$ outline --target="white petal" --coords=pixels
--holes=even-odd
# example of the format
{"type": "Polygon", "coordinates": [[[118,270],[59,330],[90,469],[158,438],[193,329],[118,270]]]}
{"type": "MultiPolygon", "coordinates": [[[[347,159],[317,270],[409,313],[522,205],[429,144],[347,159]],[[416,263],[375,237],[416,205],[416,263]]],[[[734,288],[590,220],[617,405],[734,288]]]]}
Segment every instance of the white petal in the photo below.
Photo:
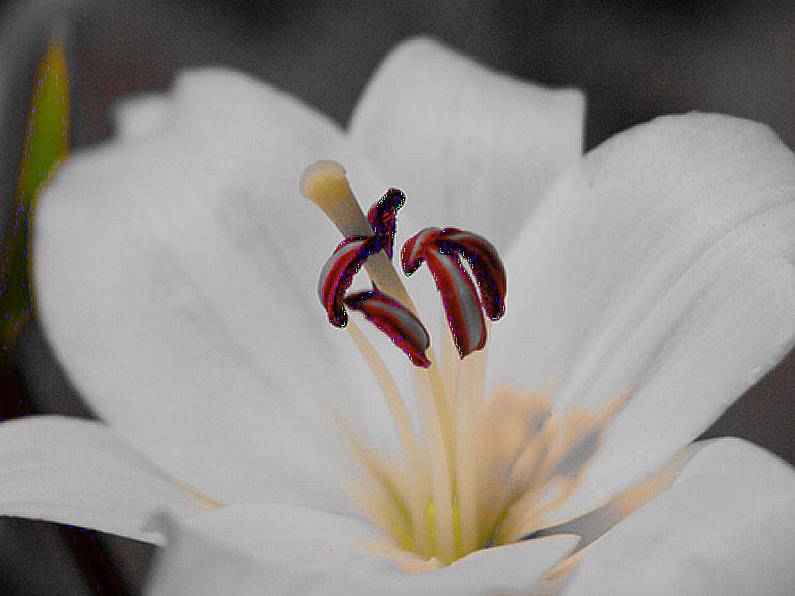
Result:
{"type": "Polygon", "coordinates": [[[693,114],[659,119],[617,136],[588,155],[579,169],[568,174],[540,206],[508,260],[508,315],[492,328],[489,383],[511,382],[523,388],[543,389],[556,379],[554,398],[558,409],[579,406],[595,410],[630,389],[635,392],[608,428],[606,440],[573,500],[560,513],[560,519],[588,510],[652,472],[706,428],[728,406],[787,352],[795,335],[795,157],[767,128],[747,121],[721,116],[693,114]]]}
{"type": "Polygon", "coordinates": [[[382,177],[407,193],[406,213],[423,225],[458,226],[484,235],[500,249],[507,249],[526,217],[559,174],[582,156],[584,97],[578,90],[552,90],[504,76],[475,63],[428,39],[418,38],[401,44],[388,56],[368,86],[355,111],[350,124],[350,134],[363,155],[369,155],[382,177]]]}
{"type": "Polygon", "coordinates": [[[146,94],[123,99],[112,107],[112,115],[115,133],[118,137],[125,138],[144,136],[155,133],[167,124],[172,104],[168,96],[161,94],[146,94]]]}
{"type": "Polygon", "coordinates": [[[795,547],[795,470],[762,449],[737,439],[722,439],[714,442],[695,455],[671,488],[621,523],[583,553],[582,561],[573,573],[564,595],[691,595],[714,594],[729,595],[752,594],[789,595],[795,582],[795,547]]]}
{"type": "Polygon", "coordinates": [[[41,200],[36,219],[35,283],[38,305],[48,337],[74,383],[102,417],[170,473],[221,501],[268,499],[338,499],[338,477],[343,459],[328,421],[330,409],[356,406],[377,431],[385,409],[348,335],[330,326],[315,294],[317,273],[339,240],[338,232],[298,191],[298,179],[307,163],[330,156],[356,167],[336,126],[293,99],[237,73],[202,69],[180,76],[165,108],[159,99],[159,129],[122,139],[71,158],[41,200]]]}
{"type": "Polygon", "coordinates": [[[142,455],[119,439],[106,425],[97,422],[51,416],[33,416],[0,423],[0,515],[41,519],[86,527],[149,542],[158,541],[158,536],[141,529],[145,521],[155,510],[166,509],[181,517],[198,514],[210,505],[186,492],[142,455]]]}
{"type": "Polygon", "coordinates": [[[193,518],[186,523],[177,523],[162,515],[157,521],[165,528],[169,543],[156,568],[151,587],[152,594],[214,594],[222,592],[240,594],[278,593],[291,594],[339,594],[362,593],[395,594],[478,594],[500,590],[514,590],[532,585],[542,574],[571,549],[575,541],[573,537],[561,536],[475,553],[446,568],[420,574],[403,573],[393,558],[376,552],[378,537],[371,526],[357,519],[315,509],[285,505],[256,504],[235,506],[193,518]]]}

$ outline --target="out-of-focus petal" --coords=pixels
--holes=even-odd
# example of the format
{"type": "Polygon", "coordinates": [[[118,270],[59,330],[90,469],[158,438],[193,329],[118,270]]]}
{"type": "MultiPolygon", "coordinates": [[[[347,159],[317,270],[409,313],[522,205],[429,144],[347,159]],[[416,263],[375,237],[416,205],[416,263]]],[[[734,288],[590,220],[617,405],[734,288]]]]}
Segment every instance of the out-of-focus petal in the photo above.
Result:
{"type": "Polygon", "coordinates": [[[418,595],[477,594],[516,590],[531,586],[574,545],[575,539],[567,535],[477,552],[443,569],[415,574],[402,571],[396,560],[386,555],[373,528],[360,520],[315,509],[283,505],[258,504],[236,506],[194,518],[187,523],[178,523],[162,516],[157,520],[166,533],[169,544],[155,569],[150,592],[159,595],[235,593],[240,594],[282,593],[287,594],[340,594],[365,593],[418,595]]]}
{"type": "MultiPolygon", "coordinates": [[[[158,126],[74,156],[63,168],[40,201],[36,218],[34,277],[38,309],[51,344],[75,385],[103,419],[170,473],[216,498],[227,502],[275,497],[342,504],[338,480],[347,459],[329,422],[329,410],[366,419],[376,435],[388,436],[385,406],[350,338],[329,327],[314,294],[317,270],[340,239],[335,229],[298,191],[298,179],[307,164],[332,155],[356,171],[356,162],[336,126],[294,99],[238,73],[207,69],[182,74],[169,97],[157,99],[158,126]]],[[[352,177],[354,185],[367,179],[363,173],[352,177]]]]}
{"type": "Polygon", "coordinates": [[[170,98],[163,94],[143,94],[122,99],[113,106],[111,112],[114,128],[114,132],[117,137],[125,139],[153,134],[159,131],[168,121],[173,104],[170,98]]]}
{"type": "Polygon", "coordinates": [[[726,595],[756,594],[789,595],[795,582],[795,569],[792,565],[792,546],[795,541],[795,470],[762,449],[737,439],[719,439],[698,452],[668,490],[613,528],[608,534],[581,553],[581,561],[573,571],[564,592],[565,596],[679,595],[721,594],[726,595]]]}
{"type": "Polygon", "coordinates": [[[141,529],[150,514],[159,509],[168,509],[179,518],[194,515],[217,505],[173,481],[142,455],[118,438],[112,430],[102,423],[54,416],[35,416],[0,423],[0,515],[39,519],[86,527],[149,542],[159,542],[159,536],[141,529]]]}
{"type": "Polygon", "coordinates": [[[386,59],[369,84],[354,113],[348,130],[362,154],[370,156],[380,175],[407,194],[406,212],[422,225],[456,226],[476,231],[505,251],[523,222],[558,175],[582,156],[585,96],[577,89],[551,90],[498,74],[428,39],[417,38],[399,45],[386,59]]]}
{"type": "Polygon", "coordinates": [[[692,114],[662,118],[618,135],[588,155],[579,169],[570,172],[553,190],[524,229],[506,263],[511,281],[506,320],[493,327],[490,343],[490,383],[511,381],[520,388],[540,389],[555,383],[553,399],[560,410],[576,406],[594,410],[630,391],[631,396],[607,428],[605,441],[574,498],[559,513],[559,520],[586,511],[649,474],[700,433],[792,346],[795,329],[795,157],[768,128],[748,121],[723,116],[692,114]]]}

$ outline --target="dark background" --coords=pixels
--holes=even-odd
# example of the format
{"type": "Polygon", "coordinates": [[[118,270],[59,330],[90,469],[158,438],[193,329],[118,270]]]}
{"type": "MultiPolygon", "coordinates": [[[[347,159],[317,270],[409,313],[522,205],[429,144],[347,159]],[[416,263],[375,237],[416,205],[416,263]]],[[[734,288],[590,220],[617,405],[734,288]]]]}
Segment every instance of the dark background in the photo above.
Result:
{"type": "MultiPolygon", "coordinates": [[[[0,230],[5,231],[14,208],[16,179],[34,69],[53,27],[66,36],[71,83],[73,147],[78,148],[105,138],[110,133],[105,115],[114,98],[138,90],[167,88],[177,68],[192,64],[226,64],[270,80],[345,123],[366,80],[386,51],[407,36],[426,32],[496,68],[546,84],[584,88],[588,98],[586,147],[590,149],[616,132],[660,114],[693,110],[722,112],[768,123],[790,146],[795,148],[795,3],[702,0],[697,2],[504,1],[388,1],[250,0],[159,2],[24,2],[0,4],[0,220],[0,230]]],[[[137,594],[154,549],[131,541],[43,522],[0,519],[0,594],[137,594]]],[[[0,419],[41,411],[90,416],[52,359],[33,318],[22,332],[10,357],[0,368],[0,419]]],[[[791,354],[714,424],[705,436],[740,435],[795,463],[795,354],[791,354]]]]}

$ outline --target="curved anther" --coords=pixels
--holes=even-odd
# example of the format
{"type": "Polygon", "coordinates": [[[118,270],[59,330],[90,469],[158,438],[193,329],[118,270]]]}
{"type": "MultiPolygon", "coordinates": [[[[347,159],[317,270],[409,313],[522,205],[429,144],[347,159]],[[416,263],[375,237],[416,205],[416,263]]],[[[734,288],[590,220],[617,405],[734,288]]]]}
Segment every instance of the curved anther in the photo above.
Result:
{"type": "Polygon", "coordinates": [[[480,302],[474,285],[470,277],[464,269],[457,254],[431,250],[426,253],[425,260],[433,276],[441,296],[448,324],[459,354],[462,359],[474,351],[482,349],[485,345],[487,331],[480,302]]]}
{"type": "Polygon", "coordinates": [[[442,298],[449,326],[459,355],[463,358],[472,352],[484,348],[486,339],[486,329],[483,311],[493,320],[501,318],[505,311],[504,301],[506,290],[506,274],[499,255],[493,245],[479,235],[453,228],[425,228],[406,242],[402,248],[401,261],[404,272],[408,275],[412,274],[423,262],[427,262],[442,298]],[[470,276],[461,263],[459,254],[468,260],[480,290],[480,297],[470,276]]]}
{"type": "Polygon", "coordinates": [[[374,288],[373,290],[358,292],[345,297],[344,302],[349,308],[362,312],[365,318],[390,337],[393,343],[406,354],[414,365],[426,368],[430,366],[431,361],[424,355],[430,344],[430,338],[425,328],[416,316],[399,302],[393,299],[374,288]]]}
{"type": "Polygon", "coordinates": [[[394,238],[396,233],[397,211],[402,207],[405,202],[405,196],[403,192],[395,188],[390,188],[378,201],[373,204],[368,213],[368,220],[379,242],[379,251],[382,247],[388,258],[392,258],[393,252],[394,238]]]}
{"type": "Polygon", "coordinates": [[[353,278],[358,272],[369,256],[379,250],[378,242],[375,236],[351,236],[342,241],[329,258],[321,271],[318,284],[318,296],[328,315],[328,319],[331,324],[338,327],[344,327],[347,323],[347,316],[344,304],[344,295],[352,283],[353,278]]]}
{"type": "Polygon", "coordinates": [[[401,255],[401,263],[404,273],[408,276],[412,275],[422,264],[425,259],[425,254],[429,247],[434,245],[441,231],[439,228],[432,227],[428,227],[413,236],[403,244],[401,255]]]}
{"type": "Polygon", "coordinates": [[[466,258],[473,272],[481,294],[484,309],[489,318],[496,321],[504,315],[505,309],[505,296],[507,288],[506,272],[500,257],[496,249],[488,240],[474,233],[454,228],[444,228],[439,235],[438,240],[444,249],[451,249],[459,253],[466,258]]]}
{"type": "MultiPolygon", "coordinates": [[[[504,266],[494,246],[484,238],[474,233],[450,227],[441,229],[430,227],[422,230],[407,241],[402,248],[401,262],[405,275],[410,275],[426,261],[439,290],[453,339],[461,358],[485,347],[487,332],[484,314],[493,320],[501,319],[505,311],[506,277],[504,266]],[[461,257],[467,260],[471,273],[462,265],[461,257]]],[[[390,259],[393,255],[397,211],[405,204],[405,195],[397,188],[390,188],[369,210],[367,219],[374,235],[356,235],[346,238],[334,251],[321,271],[318,287],[318,295],[332,325],[343,328],[347,323],[346,305],[364,313],[365,317],[390,336],[395,344],[406,353],[414,364],[425,367],[431,364],[423,354],[430,344],[427,332],[413,313],[393,298],[382,293],[377,289],[345,296],[355,276],[369,257],[383,250],[390,259]]],[[[318,172],[308,171],[302,184],[305,193],[316,201],[326,198],[328,185],[336,194],[340,194],[339,169],[327,164],[320,164],[318,172]]]]}

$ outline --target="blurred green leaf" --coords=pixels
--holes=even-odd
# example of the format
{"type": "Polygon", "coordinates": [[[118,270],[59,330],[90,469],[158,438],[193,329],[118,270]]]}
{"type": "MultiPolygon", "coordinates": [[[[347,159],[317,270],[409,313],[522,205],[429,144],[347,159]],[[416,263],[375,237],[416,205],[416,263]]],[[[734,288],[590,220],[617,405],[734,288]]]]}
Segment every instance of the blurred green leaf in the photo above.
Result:
{"type": "Polygon", "coordinates": [[[30,268],[30,249],[33,217],[38,192],[54,173],[68,153],[69,145],[69,93],[68,76],[64,46],[62,40],[54,39],[50,43],[37,69],[21,158],[12,226],[4,243],[0,271],[0,346],[3,356],[7,356],[17,335],[33,310],[30,268]]]}

